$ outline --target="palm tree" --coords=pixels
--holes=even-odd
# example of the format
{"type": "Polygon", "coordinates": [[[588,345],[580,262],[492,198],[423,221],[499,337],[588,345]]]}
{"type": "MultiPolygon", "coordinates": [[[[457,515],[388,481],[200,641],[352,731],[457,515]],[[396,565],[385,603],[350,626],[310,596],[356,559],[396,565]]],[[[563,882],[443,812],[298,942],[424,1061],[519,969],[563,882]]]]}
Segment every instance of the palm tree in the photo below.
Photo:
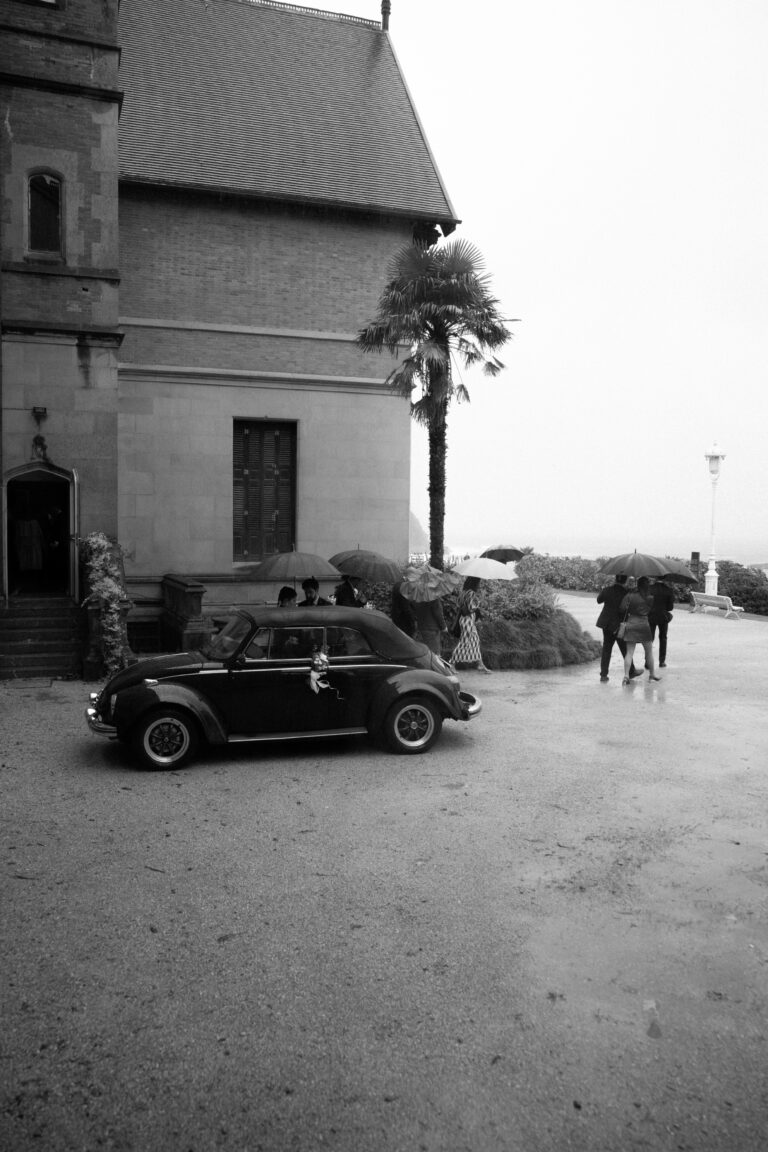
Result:
{"type": "Polygon", "coordinates": [[[407,245],[395,254],[388,270],[388,279],[379,300],[377,316],[358,333],[358,346],[367,351],[380,351],[385,348],[395,355],[408,345],[410,352],[389,374],[386,381],[395,393],[411,400],[411,416],[428,430],[429,466],[430,562],[434,567],[443,568],[447,438],[447,415],[451,400],[470,400],[465,384],[453,378],[453,357],[457,357],[467,368],[481,363],[484,374],[496,377],[504,366],[492,353],[512,337],[499,311],[499,303],[490,293],[481,252],[467,240],[458,239],[441,246],[407,245]]]}

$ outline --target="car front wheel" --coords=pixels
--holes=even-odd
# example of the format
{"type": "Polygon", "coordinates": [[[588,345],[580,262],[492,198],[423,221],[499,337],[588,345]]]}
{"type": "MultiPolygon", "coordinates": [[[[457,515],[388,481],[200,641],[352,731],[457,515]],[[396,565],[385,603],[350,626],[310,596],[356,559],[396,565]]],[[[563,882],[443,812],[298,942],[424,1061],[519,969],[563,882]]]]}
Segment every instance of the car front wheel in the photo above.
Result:
{"type": "Polygon", "coordinates": [[[436,742],[442,727],[442,718],[436,706],[425,698],[405,698],[392,706],[386,716],[382,731],[387,744],[393,751],[402,754],[413,754],[425,752],[436,742]]]}
{"type": "Polygon", "coordinates": [[[134,751],[145,767],[156,769],[178,768],[189,761],[194,755],[199,745],[198,728],[192,717],[180,709],[168,708],[154,711],[142,720],[134,731],[131,742],[134,751]]]}

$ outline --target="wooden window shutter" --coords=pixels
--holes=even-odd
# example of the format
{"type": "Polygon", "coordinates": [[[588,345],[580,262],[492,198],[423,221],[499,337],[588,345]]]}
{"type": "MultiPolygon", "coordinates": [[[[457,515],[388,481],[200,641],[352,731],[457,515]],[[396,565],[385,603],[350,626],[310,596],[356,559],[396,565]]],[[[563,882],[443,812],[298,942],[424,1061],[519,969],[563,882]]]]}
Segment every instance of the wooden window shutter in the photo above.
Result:
{"type": "Polygon", "coordinates": [[[233,448],[233,557],[235,561],[257,561],[276,552],[291,551],[295,541],[296,441],[296,424],[287,422],[265,421],[235,421],[233,448]]]}

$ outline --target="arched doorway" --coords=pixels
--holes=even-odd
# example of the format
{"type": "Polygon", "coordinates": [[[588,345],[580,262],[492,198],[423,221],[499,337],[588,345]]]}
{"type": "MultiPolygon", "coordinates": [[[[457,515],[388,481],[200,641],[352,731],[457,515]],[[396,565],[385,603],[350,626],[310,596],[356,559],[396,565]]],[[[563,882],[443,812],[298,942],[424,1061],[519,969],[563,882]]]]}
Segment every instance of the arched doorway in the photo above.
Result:
{"type": "Polygon", "coordinates": [[[77,474],[53,465],[41,462],[12,469],[3,480],[3,493],[5,536],[5,565],[4,582],[7,596],[78,596],[77,540],[79,527],[77,474]]]}

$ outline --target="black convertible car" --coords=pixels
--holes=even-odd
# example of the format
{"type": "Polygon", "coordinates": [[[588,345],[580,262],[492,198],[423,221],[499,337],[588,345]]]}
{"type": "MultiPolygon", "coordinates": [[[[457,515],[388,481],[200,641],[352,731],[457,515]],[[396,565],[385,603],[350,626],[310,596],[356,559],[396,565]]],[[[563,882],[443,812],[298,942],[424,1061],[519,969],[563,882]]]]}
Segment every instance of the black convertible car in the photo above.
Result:
{"type": "Polygon", "coordinates": [[[435,743],[444,719],[467,720],[481,712],[481,701],[461,690],[452,667],[422,644],[406,636],[383,614],[373,610],[331,607],[285,609],[269,608],[233,611],[217,622],[222,625],[202,650],[144,659],[113,675],[100,693],[93,693],[85,715],[92,732],[128,742],[144,765],[153,768],[175,768],[190,760],[201,743],[217,744],[368,733],[381,738],[397,753],[423,753],[435,743]]]}

